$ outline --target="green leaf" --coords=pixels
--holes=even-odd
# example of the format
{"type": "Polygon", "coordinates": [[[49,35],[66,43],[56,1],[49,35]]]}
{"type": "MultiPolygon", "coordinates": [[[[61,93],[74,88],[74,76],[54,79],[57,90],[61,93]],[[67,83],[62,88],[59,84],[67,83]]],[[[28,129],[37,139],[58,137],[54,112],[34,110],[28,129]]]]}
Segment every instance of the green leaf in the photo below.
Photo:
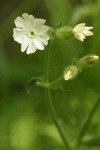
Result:
{"type": "Polygon", "coordinates": [[[58,92],[61,93],[65,95],[65,94],[69,94],[70,92],[70,90],[64,90],[64,88],[62,87],[50,87],[50,89],[56,91],[54,92],[58,92]]]}
{"type": "Polygon", "coordinates": [[[92,138],[85,141],[83,141],[83,144],[89,147],[100,147],[100,137],[96,137],[98,138],[92,138]]]}

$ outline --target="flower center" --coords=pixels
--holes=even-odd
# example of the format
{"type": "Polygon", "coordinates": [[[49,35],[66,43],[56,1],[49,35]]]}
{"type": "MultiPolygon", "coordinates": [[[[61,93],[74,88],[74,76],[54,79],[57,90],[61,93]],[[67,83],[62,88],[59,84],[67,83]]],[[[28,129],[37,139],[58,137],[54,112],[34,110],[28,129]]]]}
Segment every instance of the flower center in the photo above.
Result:
{"type": "Polygon", "coordinates": [[[30,31],[28,34],[29,37],[33,38],[35,34],[34,31],[30,31]]]}
{"type": "Polygon", "coordinates": [[[35,33],[34,32],[34,31],[31,31],[30,33],[33,37],[35,33]]]}

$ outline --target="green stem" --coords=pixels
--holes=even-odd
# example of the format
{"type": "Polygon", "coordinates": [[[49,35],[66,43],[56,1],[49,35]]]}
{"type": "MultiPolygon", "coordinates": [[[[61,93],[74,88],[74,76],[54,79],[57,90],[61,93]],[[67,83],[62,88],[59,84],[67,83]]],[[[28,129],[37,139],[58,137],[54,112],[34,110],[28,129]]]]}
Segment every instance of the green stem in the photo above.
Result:
{"type": "MultiPolygon", "coordinates": [[[[62,127],[58,119],[57,120],[57,116],[56,116],[54,108],[52,103],[51,98],[50,86],[47,87],[49,88],[45,88],[45,94],[46,98],[45,96],[47,102],[48,110],[53,121],[56,127],[57,128],[60,135],[67,149],[68,150],[70,150],[70,147],[65,135],[65,132],[62,127]]],[[[50,58],[50,54],[51,46],[53,42],[52,40],[49,45],[48,49],[46,49],[45,62],[45,73],[44,71],[45,75],[45,81],[48,85],[49,83],[49,72],[50,58]]],[[[50,84],[52,85],[56,83],[57,81],[58,83],[58,79],[54,81],[50,84]]],[[[59,81],[61,79],[60,77],[59,81]]]]}
{"type": "Polygon", "coordinates": [[[56,115],[55,112],[51,99],[50,87],[49,89],[49,86],[46,90],[45,88],[45,94],[46,96],[48,109],[51,117],[56,127],[57,128],[60,135],[67,150],[70,150],[70,147],[68,141],[67,141],[65,132],[60,122],[60,120],[58,120],[56,115]]]}
{"type": "Polygon", "coordinates": [[[50,41],[50,42],[46,50],[45,57],[45,59],[44,64],[45,62],[44,66],[45,65],[44,69],[45,77],[45,82],[47,82],[48,84],[49,80],[49,71],[50,57],[50,52],[53,41],[54,40],[50,41]]]}
{"type": "Polygon", "coordinates": [[[76,149],[79,147],[80,147],[83,137],[87,131],[90,124],[92,118],[97,109],[98,105],[99,107],[100,101],[100,97],[99,97],[96,102],[91,111],[88,117],[81,130],[78,136],[77,140],[76,149]]]}
{"type": "Polygon", "coordinates": [[[55,84],[63,79],[62,75],[61,77],[58,78],[50,83],[50,87],[51,86],[55,84]]]}

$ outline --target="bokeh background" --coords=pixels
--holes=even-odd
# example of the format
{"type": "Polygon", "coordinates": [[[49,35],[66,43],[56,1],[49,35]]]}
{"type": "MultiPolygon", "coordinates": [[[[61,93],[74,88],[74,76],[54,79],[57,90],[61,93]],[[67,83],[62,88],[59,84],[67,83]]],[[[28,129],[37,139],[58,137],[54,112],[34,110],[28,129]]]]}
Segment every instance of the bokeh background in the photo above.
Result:
{"type": "MultiPolygon", "coordinates": [[[[64,150],[63,143],[49,115],[46,104],[44,94],[44,89],[33,85],[29,90],[27,87],[27,81],[34,76],[43,76],[44,60],[44,55],[45,51],[37,51],[33,55],[28,55],[25,53],[21,53],[20,49],[20,45],[14,41],[12,35],[13,35],[14,21],[15,18],[22,15],[22,13],[26,13],[33,14],[35,17],[47,19],[47,25],[51,26],[55,28],[66,25],[66,24],[74,27],[76,24],[84,22],[89,26],[93,26],[95,28],[93,30],[94,36],[87,38],[83,43],[74,38],[66,41],[60,40],[56,40],[52,46],[50,66],[50,81],[54,80],[62,74],[65,67],[70,65],[72,63],[72,59],[76,57],[78,59],[90,53],[100,55],[100,0],[31,0],[7,0],[9,1],[0,0],[0,150],[64,150]]],[[[57,91],[52,91],[52,101],[56,112],[59,119],[64,127],[69,141],[72,142],[77,136],[88,115],[92,108],[100,93],[100,62],[98,64],[90,68],[85,69],[82,73],[79,74],[75,80],[66,82],[63,81],[56,85],[58,87],[62,86],[65,92],[65,93],[57,91]]],[[[82,150],[100,150],[100,107],[99,107],[95,114],[92,120],[86,135],[83,142],[82,150]]]]}

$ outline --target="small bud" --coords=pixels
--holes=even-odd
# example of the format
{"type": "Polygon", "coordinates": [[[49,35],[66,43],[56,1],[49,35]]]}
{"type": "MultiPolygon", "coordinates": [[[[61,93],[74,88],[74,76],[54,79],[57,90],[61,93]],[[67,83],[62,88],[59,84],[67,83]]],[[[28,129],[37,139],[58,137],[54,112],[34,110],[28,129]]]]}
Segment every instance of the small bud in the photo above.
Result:
{"type": "Polygon", "coordinates": [[[80,59],[79,58],[79,63],[80,67],[85,68],[86,67],[90,67],[96,64],[99,60],[99,56],[92,54],[88,54],[90,55],[87,55],[84,57],[80,59]]]}
{"type": "Polygon", "coordinates": [[[66,40],[70,38],[72,34],[72,27],[68,26],[63,26],[65,27],[58,28],[56,31],[56,37],[59,39],[65,39],[66,40]]]}
{"type": "Polygon", "coordinates": [[[75,78],[78,73],[78,68],[75,66],[74,65],[67,67],[64,71],[64,80],[71,80],[75,78]]]}

